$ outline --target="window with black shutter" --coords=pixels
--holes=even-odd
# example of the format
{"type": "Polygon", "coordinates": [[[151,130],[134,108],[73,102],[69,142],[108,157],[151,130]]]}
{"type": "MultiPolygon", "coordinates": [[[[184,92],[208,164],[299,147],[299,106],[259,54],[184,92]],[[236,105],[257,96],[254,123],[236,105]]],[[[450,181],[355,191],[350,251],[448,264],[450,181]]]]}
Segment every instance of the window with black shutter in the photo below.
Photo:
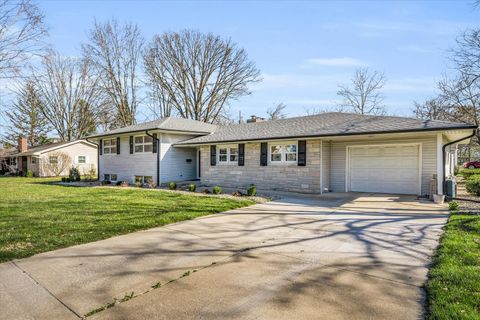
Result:
{"type": "Polygon", "coordinates": [[[268,162],[268,143],[266,142],[262,142],[261,144],[260,161],[260,165],[263,166],[267,166],[268,162]]]}
{"type": "Polygon", "coordinates": [[[134,149],[134,145],[133,141],[134,137],[132,136],[130,136],[129,139],[130,154],[133,154],[134,149]]]}
{"type": "Polygon", "coordinates": [[[306,166],[306,141],[304,140],[299,140],[298,143],[298,162],[297,160],[298,166],[306,166]]]}
{"type": "Polygon", "coordinates": [[[245,144],[239,144],[238,147],[238,165],[240,166],[244,166],[245,162],[245,144]]]}
{"type": "Polygon", "coordinates": [[[210,146],[210,162],[211,166],[215,166],[216,164],[216,147],[217,146],[214,145],[210,146]]]}
{"type": "Polygon", "coordinates": [[[99,141],[99,154],[102,155],[103,153],[103,141],[101,138],[99,141]]]}
{"type": "Polygon", "coordinates": [[[116,150],[117,148],[116,153],[119,154],[120,154],[120,137],[117,137],[116,140],[116,150]]]}

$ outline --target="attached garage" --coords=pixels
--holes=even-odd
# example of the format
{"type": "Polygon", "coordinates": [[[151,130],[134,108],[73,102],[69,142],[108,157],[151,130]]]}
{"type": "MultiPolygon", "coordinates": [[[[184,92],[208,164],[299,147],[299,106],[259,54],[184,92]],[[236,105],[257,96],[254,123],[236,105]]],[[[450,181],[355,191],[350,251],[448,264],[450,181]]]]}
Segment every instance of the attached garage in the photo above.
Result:
{"type": "Polygon", "coordinates": [[[421,144],[417,143],[410,144],[396,144],[374,145],[351,146],[347,147],[347,156],[346,187],[347,191],[362,192],[390,193],[395,194],[421,194],[421,144]]]}

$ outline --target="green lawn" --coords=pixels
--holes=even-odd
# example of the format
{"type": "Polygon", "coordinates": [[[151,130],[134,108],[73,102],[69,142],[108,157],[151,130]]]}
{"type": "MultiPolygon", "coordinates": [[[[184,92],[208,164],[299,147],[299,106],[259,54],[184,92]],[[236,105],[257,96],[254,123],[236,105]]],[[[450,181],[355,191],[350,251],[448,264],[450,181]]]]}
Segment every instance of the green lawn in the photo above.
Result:
{"type": "Polygon", "coordinates": [[[129,188],[112,188],[69,187],[50,184],[60,179],[24,178],[10,178],[1,177],[0,182],[0,262],[6,261],[60,248],[107,238],[118,235],[215,213],[252,204],[252,201],[183,195],[163,191],[129,188]]]}
{"type": "Polygon", "coordinates": [[[430,271],[426,288],[428,301],[428,319],[480,319],[480,215],[454,215],[450,217],[435,258],[433,267],[430,271]]]}

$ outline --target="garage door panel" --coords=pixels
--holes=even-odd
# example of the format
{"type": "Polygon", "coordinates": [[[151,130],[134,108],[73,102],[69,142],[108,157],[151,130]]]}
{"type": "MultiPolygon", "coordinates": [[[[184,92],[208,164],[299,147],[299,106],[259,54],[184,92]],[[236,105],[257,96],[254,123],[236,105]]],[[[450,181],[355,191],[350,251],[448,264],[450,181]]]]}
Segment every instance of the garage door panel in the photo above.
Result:
{"type": "Polygon", "coordinates": [[[363,192],[395,193],[406,194],[419,194],[419,145],[405,145],[401,146],[393,145],[388,146],[380,146],[352,147],[349,151],[349,190],[363,192]]]}

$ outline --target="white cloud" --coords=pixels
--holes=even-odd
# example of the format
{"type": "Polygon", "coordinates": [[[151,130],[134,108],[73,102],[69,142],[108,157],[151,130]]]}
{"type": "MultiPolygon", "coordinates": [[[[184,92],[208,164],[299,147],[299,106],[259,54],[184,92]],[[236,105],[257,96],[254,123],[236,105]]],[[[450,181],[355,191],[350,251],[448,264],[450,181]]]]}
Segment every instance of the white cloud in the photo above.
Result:
{"type": "Polygon", "coordinates": [[[315,58],[309,59],[306,61],[310,64],[318,65],[322,66],[339,67],[366,66],[366,63],[358,59],[350,57],[340,57],[338,58],[315,58]]]}

